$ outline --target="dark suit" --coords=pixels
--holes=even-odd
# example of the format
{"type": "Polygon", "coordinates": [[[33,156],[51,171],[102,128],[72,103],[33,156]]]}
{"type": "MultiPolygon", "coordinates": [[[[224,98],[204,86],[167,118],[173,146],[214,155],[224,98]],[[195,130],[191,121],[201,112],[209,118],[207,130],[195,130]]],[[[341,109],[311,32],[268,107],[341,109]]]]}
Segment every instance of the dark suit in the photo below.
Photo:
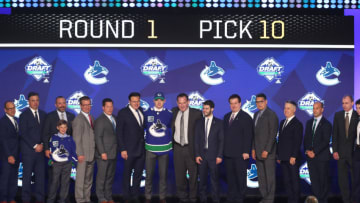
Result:
{"type": "Polygon", "coordinates": [[[217,118],[213,117],[212,121],[209,128],[208,137],[207,139],[208,145],[206,149],[205,126],[205,118],[199,119],[196,124],[195,143],[195,157],[201,157],[202,159],[200,166],[199,164],[200,187],[199,185],[200,200],[204,202],[207,200],[207,195],[206,193],[207,187],[208,171],[210,171],[210,179],[212,188],[213,200],[215,202],[219,202],[219,173],[218,166],[216,163],[216,158],[223,158],[224,138],[223,125],[221,120],[217,118]]]}
{"type": "MultiPolygon", "coordinates": [[[[188,140],[188,145],[182,146],[174,140],[174,163],[176,183],[177,191],[177,195],[181,201],[187,201],[189,197],[192,202],[196,201],[197,191],[197,166],[195,160],[195,127],[197,120],[202,117],[201,111],[189,107],[188,128],[187,136],[188,140]],[[187,170],[190,176],[188,181],[187,180],[186,174],[187,170]],[[187,190],[187,181],[189,184],[189,196],[187,190]]],[[[172,125],[171,123],[173,135],[174,136],[176,131],[175,122],[180,108],[176,107],[172,109],[173,114],[172,125]]]]}
{"type": "MultiPolygon", "coordinates": [[[[120,152],[127,151],[128,159],[124,161],[123,177],[122,184],[123,190],[123,194],[125,199],[129,199],[131,195],[138,197],[140,193],[140,185],[142,173],[144,168],[145,156],[144,126],[144,121],[141,127],[136,119],[129,106],[122,109],[118,112],[117,119],[117,129],[116,129],[118,140],[119,148],[120,152]],[[132,190],[133,194],[131,194],[130,181],[132,169],[134,169],[132,190]]],[[[138,109],[142,112],[141,108],[138,109]]]]}
{"type": "Polygon", "coordinates": [[[259,189],[261,194],[263,203],[272,203],[274,200],[276,183],[275,180],[275,169],[276,147],[276,137],[278,130],[278,118],[274,111],[273,111],[268,107],[262,111],[262,115],[258,118],[260,111],[256,112],[254,116],[254,122],[257,120],[254,130],[254,134],[253,149],[255,149],[256,155],[256,164],[258,172],[259,189]],[[262,159],[261,155],[263,151],[267,151],[268,155],[266,159],[262,159]]]}
{"type": "Polygon", "coordinates": [[[232,202],[236,201],[237,202],[242,203],[244,199],[247,186],[247,168],[249,163],[249,159],[244,160],[242,154],[246,153],[250,155],[251,153],[251,145],[253,137],[254,132],[254,128],[252,118],[244,111],[240,110],[230,125],[230,119],[232,112],[227,113],[224,117],[224,154],[226,170],[227,174],[228,192],[228,201],[232,202]]]}
{"type": "Polygon", "coordinates": [[[327,202],[327,198],[329,187],[329,161],[331,156],[330,151],[329,144],[331,136],[332,131],[332,127],[330,122],[323,116],[315,130],[314,136],[312,131],[314,119],[313,118],[307,121],[305,130],[304,141],[304,147],[305,151],[309,150],[315,152],[315,157],[310,159],[307,155],[307,162],[309,170],[312,191],[320,203],[324,203],[327,202]]]}
{"type": "Polygon", "coordinates": [[[351,203],[351,194],[349,186],[353,182],[352,159],[352,155],[354,144],[356,132],[358,118],[357,111],[353,110],[350,120],[348,132],[348,137],[346,137],[345,126],[345,111],[343,110],[335,113],[333,125],[333,148],[334,152],[338,152],[339,156],[338,165],[338,180],[341,193],[342,197],[344,203],[351,203]],[[350,171],[351,183],[349,183],[349,179],[348,177],[350,171]]]}
{"type": "MultiPolygon", "coordinates": [[[[2,182],[0,185],[0,201],[11,202],[9,201],[15,200],[17,189],[18,172],[19,162],[19,149],[20,151],[19,142],[19,136],[18,129],[16,129],[14,125],[7,115],[4,115],[0,120],[0,132],[1,150],[0,154],[1,160],[1,170],[0,179],[2,182]],[[8,163],[8,156],[13,156],[16,160],[15,164],[8,163]]],[[[16,122],[18,122],[16,119],[15,117],[16,122]]]]}
{"type": "Polygon", "coordinates": [[[303,126],[301,122],[294,116],[284,127],[285,120],[281,121],[280,125],[277,149],[277,158],[280,162],[284,182],[284,186],[288,195],[288,202],[294,203],[299,202],[300,196],[300,185],[299,170],[299,166],[301,158],[301,152],[300,152],[303,136],[303,126]],[[297,158],[296,159],[295,165],[291,165],[289,161],[291,157],[297,158]]]}
{"type": "MultiPolygon", "coordinates": [[[[357,130],[354,132],[356,133],[354,137],[355,137],[355,145],[353,155],[353,162],[354,180],[354,199],[353,199],[355,203],[360,203],[360,172],[359,174],[360,168],[360,146],[358,143],[357,145],[356,139],[360,139],[359,136],[360,132],[357,130]]],[[[357,126],[360,125],[360,117],[358,117],[358,122],[357,126]]]]}
{"type": "Polygon", "coordinates": [[[97,163],[96,189],[96,194],[99,202],[105,202],[112,201],[112,187],[114,179],[116,166],[117,150],[117,142],[115,121],[115,117],[112,115],[113,119],[114,125],[104,112],[96,119],[94,128],[95,130],[95,137],[96,151],[95,155],[97,163]],[[107,153],[107,160],[102,160],[101,154],[107,153]]]}
{"type": "MultiPolygon", "coordinates": [[[[60,120],[57,110],[56,110],[47,114],[45,118],[43,131],[42,134],[42,138],[44,145],[44,150],[49,150],[49,141],[51,137],[53,135],[58,133],[57,126],[58,121],[60,120]]],[[[72,121],[73,121],[75,117],[74,114],[71,113],[66,111],[66,116],[68,124],[67,123],[68,128],[66,134],[71,135],[72,135],[72,121]]]]}
{"type": "Polygon", "coordinates": [[[37,201],[44,202],[44,192],[45,172],[44,155],[43,151],[41,152],[35,152],[34,145],[42,143],[42,129],[44,122],[45,117],[46,113],[38,108],[37,112],[40,122],[40,123],[36,120],[32,111],[28,107],[20,116],[19,122],[20,130],[20,146],[22,155],[23,167],[23,175],[22,198],[23,202],[30,202],[31,198],[31,190],[32,192],[31,180],[32,172],[36,173],[35,174],[35,196],[37,201]]]}

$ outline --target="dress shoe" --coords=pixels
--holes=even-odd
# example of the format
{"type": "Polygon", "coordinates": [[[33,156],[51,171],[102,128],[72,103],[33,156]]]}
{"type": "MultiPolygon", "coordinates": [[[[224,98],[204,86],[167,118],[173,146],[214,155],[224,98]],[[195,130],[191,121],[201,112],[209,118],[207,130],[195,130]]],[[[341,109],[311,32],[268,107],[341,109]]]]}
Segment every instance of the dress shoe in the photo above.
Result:
{"type": "Polygon", "coordinates": [[[159,203],[166,203],[166,199],[160,199],[159,203]]]}
{"type": "Polygon", "coordinates": [[[18,203],[14,200],[11,201],[7,203],[18,203]]]}
{"type": "Polygon", "coordinates": [[[1,201],[0,203],[8,203],[5,201],[1,201]]]}

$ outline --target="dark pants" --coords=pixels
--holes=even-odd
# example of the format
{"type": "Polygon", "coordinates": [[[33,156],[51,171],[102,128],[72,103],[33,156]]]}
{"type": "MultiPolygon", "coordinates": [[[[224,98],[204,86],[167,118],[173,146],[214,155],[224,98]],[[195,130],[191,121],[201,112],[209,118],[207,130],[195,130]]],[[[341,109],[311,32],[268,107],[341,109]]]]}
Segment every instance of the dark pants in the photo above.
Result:
{"type": "Polygon", "coordinates": [[[59,186],[60,190],[59,197],[60,198],[58,202],[61,203],[65,203],[67,200],[69,189],[70,182],[70,178],[72,166],[71,162],[54,162],[51,167],[51,174],[49,182],[49,189],[47,203],[52,203],[56,202],[57,190],[58,192],[59,186]],[[61,182],[61,188],[60,186],[61,182]]]}
{"type": "Polygon", "coordinates": [[[280,163],[283,177],[284,185],[286,191],[288,196],[288,203],[298,203],[300,199],[300,186],[299,169],[299,165],[297,162],[295,165],[291,165],[288,161],[281,161],[280,163]]]}
{"type": "Polygon", "coordinates": [[[15,164],[9,164],[7,160],[2,160],[1,163],[1,171],[0,178],[1,182],[0,187],[0,201],[6,201],[8,202],[14,200],[15,198],[18,187],[17,188],[18,176],[18,172],[19,164],[17,160],[15,164]]]}
{"type": "Polygon", "coordinates": [[[227,175],[228,191],[228,195],[227,200],[231,202],[237,202],[242,203],[244,200],[245,194],[247,187],[247,169],[249,162],[249,160],[245,160],[241,157],[236,157],[232,158],[228,157],[225,157],[225,163],[227,175]]]}
{"type": "Polygon", "coordinates": [[[358,147],[357,146],[354,152],[353,159],[353,166],[354,180],[353,189],[354,187],[353,194],[353,201],[356,203],[360,203],[360,148],[358,147]]]}
{"type": "Polygon", "coordinates": [[[341,193],[342,197],[343,203],[351,203],[351,192],[350,185],[354,182],[353,179],[352,159],[351,156],[347,157],[341,157],[341,155],[337,165],[338,167],[338,180],[341,193]],[[350,178],[349,176],[350,173],[350,178]],[[349,181],[350,179],[350,183],[349,181]]]}
{"type": "Polygon", "coordinates": [[[36,153],[32,152],[28,153],[24,152],[22,153],[23,167],[23,174],[22,195],[22,201],[25,202],[30,202],[31,198],[31,194],[33,186],[31,184],[31,177],[33,172],[34,172],[35,182],[35,191],[34,195],[36,199],[36,201],[40,202],[44,202],[45,190],[45,185],[44,187],[45,179],[45,171],[44,154],[42,153],[36,153]]]}
{"type": "Polygon", "coordinates": [[[112,187],[113,185],[116,168],[116,159],[102,160],[101,158],[97,158],[96,160],[97,164],[96,185],[96,193],[98,200],[98,202],[102,202],[107,201],[105,202],[111,201],[113,200],[112,195],[112,187]]]}
{"type": "Polygon", "coordinates": [[[219,202],[219,171],[218,166],[216,163],[216,158],[210,158],[206,156],[206,152],[205,154],[204,152],[205,156],[201,158],[203,159],[200,165],[198,165],[199,169],[199,174],[200,178],[199,189],[200,200],[203,202],[207,202],[207,186],[208,175],[210,172],[210,179],[212,192],[212,196],[213,202],[219,202]]]}
{"type": "Polygon", "coordinates": [[[145,192],[145,198],[149,200],[151,199],[152,193],[153,177],[155,172],[156,164],[156,160],[158,160],[159,178],[159,198],[162,200],[166,198],[167,186],[168,167],[169,163],[169,154],[166,154],[158,155],[152,152],[148,151],[146,151],[146,171],[145,192]]]}
{"type": "Polygon", "coordinates": [[[316,198],[317,198],[319,203],[326,203],[327,201],[328,194],[329,188],[329,161],[322,161],[310,159],[307,159],[308,166],[311,184],[311,188],[316,198]]]}
{"type": "Polygon", "coordinates": [[[138,157],[128,157],[128,159],[124,161],[123,179],[122,181],[123,193],[124,199],[128,200],[133,197],[135,198],[139,198],[140,192],[140,187],[141,179],[143,172],[145,159],[145,155],[144,154],[138,157]],[[134,170],[132,184],[132,186],[130,186],[131,175],[133,170],[134,170]]]}
{"type": "Polygon", "coordinates": [[[195,161],[195,157],[191,156],[190,154],[190,150],[188,145],[183,147],[176,143],[175,145],[174,143],[174,160],[175,174],[177,193],[178,198],[182,201],[188,201],[190,198],[190,201],[195,202],[197,197],[197,165],[195,161]],[[187,183],[189,183],[189,194],[188,196],[187,187],[187,183]],[[187,181],[187,170],[189,174],[189,178],[187,181]]]}
{"type": "Polygon", "coordinates": [[[262,197],[262,203],[273,203],[274,201],[276,184],[275,173],[275,167],[276,169],[275,163],[275,159],[270,159],[268,158],[264,160],[258,160],[257,158],[256,163],[258,175],[259,189],[259,190],[262,197]]]}

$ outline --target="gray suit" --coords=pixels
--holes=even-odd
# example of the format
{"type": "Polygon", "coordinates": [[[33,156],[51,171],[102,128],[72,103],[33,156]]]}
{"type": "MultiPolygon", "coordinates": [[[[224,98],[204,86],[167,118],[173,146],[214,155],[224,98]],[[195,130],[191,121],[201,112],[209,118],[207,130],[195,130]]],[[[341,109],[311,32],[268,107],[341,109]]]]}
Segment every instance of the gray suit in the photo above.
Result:
{"type": "Polygon", "coordinates": [[[95,129],[96,157],[97,166],[96,187],[96,194],[99,202],[112,201],[112,187],[114,179],[115,171],[116,167],[117,149],[117,140],[115,122],[115,118],[113,115],[114,126],[110,119],[103,113],[96,119],[94,129],[95,129]],[[107,153],[107,160],[102,160],[101,154],[107,153]]]}
{"type": "MultiPolygon", "coordinates": [[[[77,156],[85,156],[85,160],[81,163],[77,163],[77,170],[75,186],[75,198],[77,203],[86,202],[90,202],[91,189],[93,180],[94,157],[95,151],[95,139],[94,132],[88,120],[83,113],[79,113],[74,120],[72,124],[73,128],[73,136],[76,146],[76,150],[77,156]]],[[[91,116],[92,122],[95,119],[91,116]]]]}
{"type": "Polygon", "coordinates": [[[256,153],[256,163],[258,174],[259,188],[262,198],[262,203],[271,203],[274,201],[275,189],[276,185],[275,179],[275,175],[276,141],[276,137],[278,130],[278,118],[276,114],[268,107],[264,109],[262,115],[258,118],[260,111],[256,112],[254,116],[254,121],[258,120],[255,126],[254,133],[253,148],[256,153]],[[266,159],[261,158],[262,151],[267,151],[268,155],[266,159]]]}

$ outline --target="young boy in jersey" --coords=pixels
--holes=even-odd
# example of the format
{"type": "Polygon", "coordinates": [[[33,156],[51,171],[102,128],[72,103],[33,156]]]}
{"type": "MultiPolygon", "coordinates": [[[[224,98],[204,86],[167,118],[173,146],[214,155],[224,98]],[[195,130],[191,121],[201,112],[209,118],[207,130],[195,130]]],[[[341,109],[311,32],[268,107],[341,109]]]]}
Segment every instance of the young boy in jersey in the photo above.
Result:
{"type": "Polygon", "coordinates": [[[66,134],[67,128],[67,121],[63,120],[59,120],[57,124],[57,128],[59,132],[51,137],[50,142],[50,147],[52,167],[52,171],[50,179],[48,196],[47,203],[53,203],[56,201],[57,191],[61,183],[59,203],[65,203],[67,199],[69,189],[70,179],[72,164],[76,164],[77,160],[76,151],[76,146],[74,141],[72,137],[66,134]]]}

